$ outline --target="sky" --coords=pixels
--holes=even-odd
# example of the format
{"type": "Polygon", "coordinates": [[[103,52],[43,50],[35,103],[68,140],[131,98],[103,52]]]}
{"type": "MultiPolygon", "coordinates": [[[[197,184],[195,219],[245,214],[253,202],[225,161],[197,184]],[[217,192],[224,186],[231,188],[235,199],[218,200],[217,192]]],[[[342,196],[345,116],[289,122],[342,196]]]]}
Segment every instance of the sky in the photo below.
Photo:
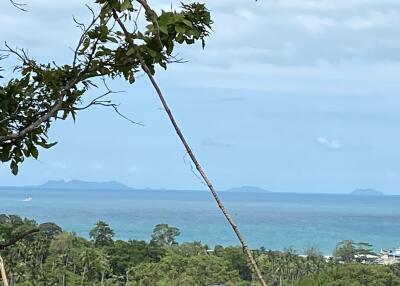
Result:
{"type": "MultiPolygon", "coordinates": [[[[373,188],[389,194],[400,194],[400,131],[400,2],[395,0],[220,0],[204,2],[211,11],[214,22],[213,31],[203,51],[200,45],[179,48],[179,53],[188,63],[171,65],[167,71],[157,71],[156,78],[165,94],[178,121],[204,168],[218,190],[250,184],[273,191],[298,192],[346,193],[358,188],[373,188]]],[[[158,100],[147,79],[143,75],[133,86],[118,80],[109,83],[113,89],[126,91],[113,97],[123,113],[134,120],[142,122],[144,126],[133,125],[119,117],[111,109],[95,108],[80,113],[75,121],[56,122],[49,135],[51,140],[59,142],[53,149],[41,151],[39,160],[28,160],[23,163],[18,176],[12,176],[7,165],[0,165],[0,185],[35,185],[54,179],[100,181],[116,180],[135,188],[198,189],[205,188],[192,171],[189,161],[158,100]]],[[[43,0],[25,0],[29,13],[19,12],[6,1],[0,1],[0,39],[14,46],[28,48],[30,55],[44,62],[70,62],[73,56],[69,48],[75,46],[79,33],[72,20],[72,15],[86,21],[89,15],[82,0],[57,1],[43,0]]],[[[179,1],[149,1],[157,10],[178,7],[179,1]]],[[[92,90],[88,98],[98,95],[100,91],[92,90]]]]}

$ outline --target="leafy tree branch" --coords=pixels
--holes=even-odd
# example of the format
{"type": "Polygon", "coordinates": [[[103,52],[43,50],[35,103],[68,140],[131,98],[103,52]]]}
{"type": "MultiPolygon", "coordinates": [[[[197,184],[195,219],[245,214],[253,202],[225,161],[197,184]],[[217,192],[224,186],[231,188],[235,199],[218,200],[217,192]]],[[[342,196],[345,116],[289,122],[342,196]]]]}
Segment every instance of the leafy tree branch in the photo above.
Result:
{"type": "MultiPolygon", "coordinates": [[[[86,108],[82,104],[84,96],[89,89],[97,87],[93,81],[100,79],[113,79],[117,77],[123,77],[133,85],[137,74],[141,69],[140,61],[125,39],[124,34],[115,24],[112,14],[112,8],[119,12],[124,20],[132,21],[132,14],[138,13],[142,6],[146,13],[146,18],[149,24],[146,28],[140,30],[136,29],[130,36],[140,41],[138,48],[148,68],[154,74],[156,65],[166,69],[168,64],[181,61],[173,55],[174,47],[178,44],[192,44],[197,40],[204,41],[211,23],[210,15],[203,4],[182,4],[181,11],[162,12],[157,23],[161,23],[159,27],[155,26],[155,13],[146,2],[140,1],[140,7],[134,8],[132,0],[97,0],[102,7],[97,15],[91,8],[92,21],[86,26],[74,19],[78,27],[82,30],[70,64],[59,66],[55,63],[41,64],[30,58],[24,49],[15,49],[6,44],[6,53],[17,58],[21,64],[14,69],[21,77],[10,80],[0,88],[0,161],[4,163],[9,161],[12,173],[17,174],[19,165],[27,157],[39,158],[39,148],[51,148],[55,143],[49,142],[48,132],[55,120],[64,120],[71,117],[75,120],[78,111],[86,108]],[[160,47],[160,39],[166,50],[160,47]]],[[[112,107],[120,116],[117,105],[110,102],[97,99],[91,102],[87,108],[96,105],[112,107]]]]}

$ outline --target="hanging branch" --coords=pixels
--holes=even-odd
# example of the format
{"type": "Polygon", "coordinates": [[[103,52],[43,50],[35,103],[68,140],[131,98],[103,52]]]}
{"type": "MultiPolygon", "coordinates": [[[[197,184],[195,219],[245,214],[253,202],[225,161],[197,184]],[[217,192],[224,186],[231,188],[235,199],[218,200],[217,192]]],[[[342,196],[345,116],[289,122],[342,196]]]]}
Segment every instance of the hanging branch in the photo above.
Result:
{"type": "Polygon", "coordinates": [[[267,285],[255,260],[250,250],[246,241],[240,232],[239,228],[234,222],[217,193],[212,183],[207,176],[192,150],[175,119],[173,114],[160,88],[154,78],[151,71],[146,64],[131,36],[124,24],[118,16],[117,11],[113,9],[113,16],[124,33],[128,44],[136,51],[136,55],[140,62],[141,67],[147,75],[161,102],[165,111],[167,114],[171,123],[188,154],[195,167],[206,184],[218,206],[239,240],[242,246],[243,251],[256,275],[259,281],[261,286],[267,286],[267,285]]]}
{"type": "Polygon", "coordinates": [[[125,91],[114,91],[110,89],[105,80],[106,79],[102,79],[103,84],[106,90],[106,92],[90,101],[88,104],[82,107],[73,107],[72,110],[76,111],[85,110],[93,106],[97,106],[110,107],[121,117],[131,123],[137,125],[141,126],[145,126],[143,122],[138,122],[133,120],[122,113],[120,112],[119,108],[119,104],[117,104],[108,99],[106,101],[104,98],[112,94],[122,93],[125,91]]]}
{"type": "Polygon", "coordinates": [[[30,235],[35,233],[39,232],[39,230],[38,228],[34,228],[18,234],[11,239],[7,241],[3,242],[0,242],[0,250],[4,250],[6,248],[16,244],[16,243],[30,235]]]}

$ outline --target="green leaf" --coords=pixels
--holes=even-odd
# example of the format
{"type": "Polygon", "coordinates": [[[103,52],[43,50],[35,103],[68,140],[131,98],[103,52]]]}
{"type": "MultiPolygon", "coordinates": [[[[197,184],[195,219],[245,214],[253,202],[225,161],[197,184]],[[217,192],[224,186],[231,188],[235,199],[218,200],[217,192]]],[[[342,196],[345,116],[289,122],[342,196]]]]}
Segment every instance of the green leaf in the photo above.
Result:
{"type": "Polygon", "coordinates": [[[25,157],[30,157],[31,153],[30,155],[29,150],[24,149],[22,150],[25,157]]]}
{"type": "Polygon", "coordinates": [[[56,145],[59,142],[49,143],[48,143],[44,141],[39,141],[35,143],[38,143],[36,144],[42,147],[43,148],[48,149],[56,145]]]}
{"type": "Polygon", "coordinates": [[[133,8],[131,1],[132,0],[123,0],[125,1],[121,4],[120,8],[120,12],[121,12],[125,10],[133,8]]]}
{"type": "Polygon", "coordinates": [[[116,38],[109,36],[108,35],[107,39],[112,42],[117,43],[118,43],[118,40],[116,38]]]}
{"type": "Polygon", "coordinates": [[[129,79],[128,80],[130,84],[133,84],[135,82],[135,78],[133,74],[131,74],[130,76],[129,74],[129,79]]]}
{"type": "Polygon", "coordinates": [[[85,50],[89,47],[90,41],[90,39],[89,38],[85,38],[85,40],[83,42],[82,48],[78,51],[81,53],[85,52],[85,50]]]}
{"type": "Polygon", "coordinates": [[[168,34],[168,28],[165,26],[159,26],[159,29],[162,33],[167,34],[168,34]]]}
{"type": "Polygon", "coordinates": [[[101,25],[100,28],[100,39],[104,41],[105,40],[107,39],[108,33],[109,33],[108,28],[106,25],[101,25]]]}
{"type": "Polygon", "coordinates": [[[36,159],[37,159],[39,154],[37,149],[33,144],[30,149],[30,152],[32,156],[36,159]]]}
{"type": "Polygon", "coordinates": [[[18,164],[13,160],[12,159],[10,166],[11,170],[13,174],[13,175],[17,175],[18,173],[18,164]]]}
{"type": "Polygon", "coordinates": [[[128,56],[134,55],[133,54],[137,51],[135,49],[131,47],[130,50],[129,48],[126,54],[128,56]]]}
{"type": "Polygon", "coordinates": [[[182,18],[182,22],[186,25],[191,28],[193,27],[193,25],[189,20],[183,19],[182,18]]]}
{"type": "Polygon", "coordinates": [[[185,34],[186,30],[184,27],[180,26],[176,26],[175,29],[175,31],[181,34],[185,34]]]}
{"type": "Polygon", "coordinates": [[[166,71],[167,67],[166,62],[163,61],[159,63],[161,67],[163,67],[166,71]]]}

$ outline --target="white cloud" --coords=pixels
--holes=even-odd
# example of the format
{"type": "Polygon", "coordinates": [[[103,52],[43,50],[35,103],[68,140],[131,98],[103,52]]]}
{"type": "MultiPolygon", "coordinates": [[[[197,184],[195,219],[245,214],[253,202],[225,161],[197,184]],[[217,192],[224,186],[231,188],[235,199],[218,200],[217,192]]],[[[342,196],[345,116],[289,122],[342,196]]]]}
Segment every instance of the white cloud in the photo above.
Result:
{"type": "Polygon", "coordinates": [[[342,147],[342,143],[339,141],[335,139],[330,139],[323,137],[317,137],[317,142],[321,145],[328,148],[333,149],[341,149],[342,147]]]}
{"type": "Polygon", "coordinates": [[[93,169],[97,171],[104,170],[105,168],[104,164],[100,163],[93,163],[92,166],[93,169]]]}
{"type": "Polygon", "coordinates": [[[140,169],[136,166],[130,166],[127,171],[129,174],[134,174],[138,172],[139,170],[140,169]]]}
{"type": "MultiPolygon", "coordinates": [[[[212,12],[214,23],[212,35],[207,41],[206,51],[200,51],[201,47],[181,48],[180,55],[191,62],[169,69],[167,73],[175,72],[173,76],[182,77],[180,83],[188,85],[269,91],[273,92],[327,94],[339,93],[344,94],[399,93],[400,83],[397,76],[400,69],[400,39],[400,0],[265,0],[261,1],[237,0],[205,0],[206,4],[212,12]],[[329,78],[326,82],[322,77],[329,78]]],[[[29,48],[32,55],[45,61],[58,60],[61,56],[64,61],[70,61],[72,54],[67,47],[75,45],[79,32],[72,20],[72,14],[84,21],[88,18],[89,14],[81,0],[61,1],[55,5],[51,0],[26,0],[30,11],[26,13],[19,12],[6,1],[0,1],[0,40],[7,40],[10,44],[29,48]]],[[[148,1],[159,8],[169,9],[172,3],[175,8],[180,5],[178,0],[148,1]]],[[[95,6],[91,0],[90,5],[95,6]]]]}
{"type": "Polygon", "coordinates": [[[306,32],[310,33],[315,35],[324,33],[324,32],[328,31],[329,28],[333,28],[337,23],[333,20],[329,18],[324,18],[312,15],[298,15],[297,18],[298,22],[305,28],[306,32]]]}

